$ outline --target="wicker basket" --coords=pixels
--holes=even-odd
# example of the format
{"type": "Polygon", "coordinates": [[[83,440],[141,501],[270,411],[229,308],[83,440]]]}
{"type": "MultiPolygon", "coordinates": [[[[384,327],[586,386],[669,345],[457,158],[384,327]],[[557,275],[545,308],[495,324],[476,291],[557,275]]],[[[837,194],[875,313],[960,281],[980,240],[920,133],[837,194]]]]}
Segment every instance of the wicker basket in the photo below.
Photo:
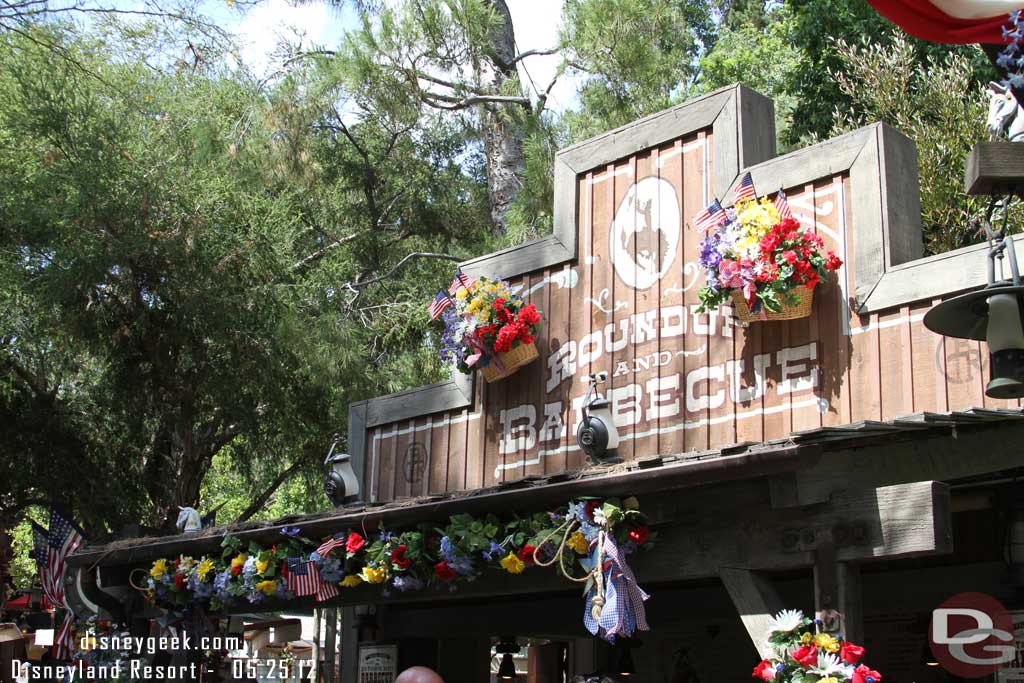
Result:
{"type": "Polygon", "coordinates": [[[793,294],[799,298],[799,303],[795,305],[784,305],[781,312],[772,312],[764,309],[756,314],[752,314],[740,290],[732,290],[731,295],[733,300],[735,316],[743,322],[748,323],[762,320],[771,321],[778,321],[798,319],[811,316],[813,301],[813,290],[804,285],[800,285],[791,290],[793,294]]]}
{"type": "Polygon", "coordinates": [[[510,351],[496,354],[498,360],[504,372],[498,370],[494,362],[480,370],[488,383],[510,376],[539,357],[538,352],[534,343],[521,344],[510,351]]]}

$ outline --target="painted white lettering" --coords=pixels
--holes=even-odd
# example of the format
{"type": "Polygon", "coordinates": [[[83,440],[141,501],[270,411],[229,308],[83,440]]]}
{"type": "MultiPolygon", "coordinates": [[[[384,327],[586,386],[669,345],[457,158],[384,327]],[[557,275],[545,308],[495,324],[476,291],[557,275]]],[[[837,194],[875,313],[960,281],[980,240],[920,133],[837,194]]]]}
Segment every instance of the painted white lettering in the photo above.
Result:
{"type": "Polygon", "coordinates": [[[640,403],[640,387],[634,383],[621,387],[613,388],[608,392],[611,405],[611,410],[613,418],[617,427],[624,427],[638,424],[642,417],[642,409],[640,403]]]}
{"type": "Polygon", "coordinates": [[[692,319],[692,333],[695,335],[705,335],[709,333],[710,327],[709,323],[702,322],[701,315],[708,316],[708,320],[710,320],[710,313],[701,314],[697,312],[698,304],[690,304],[690,312],[692,319]]]}
{"type": "Polygon", "coordinates": [[[633,373],[633,371],[628,363],[624,361],[620,361],[616,364],[616,368],[613,377],[618,377],[628,375],[633,373]]]}
{"type": "Polygon", "coordinates": [[[629,318],[624,318],[619,321],[620,336],[618,340],[613,340],[612,337],[615,331],[615,323],[606,325],[604,332],[605,334],[605,350],[610,353],[614,353],[625,348],[629,342],[628,338],[629,322],[629,318]]]}
{"type": "Polygon", "coordinates": [[[673,305],[664,307],[660,309],[662,322],[661,337],[666,338],[685,335],[687,318],[684,308],[680,305],[673,305]]]}
{"type": "Polygon", "coordinates": [[[553,353],[548,356],[549,378],[546,387],[547,394],[552,391],[565,380],[573,376],[576,371],[576,342],[571,340],[564,343],[553,353]]]}
{"type": "Polygon", "coordinates": [[[724,403],[726,396],[725,390],[720,388],[716,391],[711,391],[711,381],[724,382],[725,372],[723,365],[698,367],[686,375],[686,408],[688,412],[696,412],[701,410],[718,408],[724,403]],[[697,386],[706,381],[708,385],[708,393],[698,396],[696,392],[697,386]]]}
{"type": "Polygon", "coordinates": [[[640,344],[652,340],[657,339],[657,335],[655,325],[655,321],[658,316],[658,310],[653,310],[643,313],[639,313],[632,316],[633,331],[632,340],[634,344],[640,344]]]}
{"type": "Polygon", "coordinates": [[[646,386],[649,407],[645,418],[650,421],[662,418],[668,418],[680,414],[680,402],[678,397],[679,383],[680,379],[678,373],[667,377],[655,377],[648,380],[646,386]]]}
{"type": "Polygon", "coordinates": [[[743,382],[743,376],[745,369],[745,360],[727,361],[726,372],[729,376],[730,388],[730,399],[735,403],[746,403],[761,398],[765,392],[767,370],[770,360],[770,354],[756,354],[753,361],[754,386],[746,386],[743,382]]]}
{"type": "Polygon", "coordinates": [[[818,387],[818,368],[814,362],[817,357],[816,343],[812,342],[806,345],[783,349],[776,353],[776,362],[781,368],[781,378],[777,390],[780,395],[795,392],[809,390],[818,387]]]}
{"type": "Polygon", "coordinates": [[[537,417],[536,407],[531,404],[525,404],[514,408],[500,411],[499,418],[502,425],[502,437],[499,444],[499,452],[503,454],[512,453],[521,450],[530,450],[536,446],[536,432],[535,425],[537,417]],[[515,424],[518,420],[526,423],[515,424]]]}
{"type": "Polygon", "coordinates": [[[603,336],[601,331],[596,331],[588,334],[582,338],[579,344],[577,366],[586,366],[600,358],[602,354],[602,342],[603,336]]]}
{"type": "Polygon", "coordinates": [[[565,436],[565,427],[562,417],[562,402],[544,404],[544,411],[545,419],[540,438],[541,442],[559,441],[565,436]]]}

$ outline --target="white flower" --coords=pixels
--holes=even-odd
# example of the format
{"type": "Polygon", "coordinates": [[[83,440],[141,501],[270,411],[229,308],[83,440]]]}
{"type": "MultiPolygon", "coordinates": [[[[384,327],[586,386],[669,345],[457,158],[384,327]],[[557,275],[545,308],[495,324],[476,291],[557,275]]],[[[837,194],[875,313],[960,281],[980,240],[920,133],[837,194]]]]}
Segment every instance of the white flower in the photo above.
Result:
{"type": "Polygon", "coordinates": [[[790,632],[800,626],[804,619],[803,613],[799,610],[783,610],[771,620],[769,624],[769,632],[790,632]]]}
{"type": "Polygon", "coordinates": [[[606,515],[601,507],[597,507],[599,508],[595,508],[592,514],[594,523],[598,525],[604,525],[607,521],[606,515]]]}
{"type": "Polygon", "coordinates": [[[831,653],[819,651],[816,666],[810,668],[810,672],[818,675],[822,677],[828,677],[844,671],[844,665],[840,660],[838,655],[831,653]]]}

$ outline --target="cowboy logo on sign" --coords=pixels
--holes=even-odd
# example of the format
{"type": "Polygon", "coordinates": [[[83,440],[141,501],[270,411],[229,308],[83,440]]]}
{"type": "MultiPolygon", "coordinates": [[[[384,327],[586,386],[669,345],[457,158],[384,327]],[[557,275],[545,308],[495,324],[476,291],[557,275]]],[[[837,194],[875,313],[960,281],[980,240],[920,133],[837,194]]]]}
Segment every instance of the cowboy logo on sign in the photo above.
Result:
{"type": "Polygon", "coordinates": [[[675,188],[666,180],[651,176],[642,179],[630,187],[618,207],[610,230],[609,249],[616,274],[624,283],[637,290],[647,290],[668,273],[674,262],[680,238],[681,219],[678,199],[675,188]]]}

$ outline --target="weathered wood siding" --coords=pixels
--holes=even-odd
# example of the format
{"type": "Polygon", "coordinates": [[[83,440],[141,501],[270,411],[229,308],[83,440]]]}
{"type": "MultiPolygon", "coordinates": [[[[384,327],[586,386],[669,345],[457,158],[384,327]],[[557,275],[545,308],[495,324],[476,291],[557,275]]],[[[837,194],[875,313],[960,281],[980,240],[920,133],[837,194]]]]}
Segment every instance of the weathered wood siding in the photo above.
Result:
{"type": "MultiPolygon", "coordinates": [[[[468,385],[466,403],[453,408],[424,401],[420,410],[393,421],[375,421],[353,441],[359,445],[365,498],[378,502],[445,491],[471,489],[528,476],[577,469],[584,463],[574,437],[588,374],[607,370],[610,379],[600,391],[612,400],[624,458],[715,449],[737,442],[776,440],[798,430],[894,417],[912,412],[1017,405],[984,397],[988,354],[981,343],[941,338],[922,327],[921,317],[938,298],[962,289],[962,273],[948,291],[935,283],[913,288],[907,297],[892,289],[910,282],[919,246],[917,187],[892,169],[917,171],[912,144],[887,127],[876,126],[753,167],[755,183],[761,194],[784,187],[795,215],[846,262],[828,284],[816,289],[813,316],[802,320],[739,325],[728,308],[697,314],[703,276],[697,264],[701,236],[689,223],[723,184],[716,170],[722,150],[723,125],[710,124],[577,172],[573,185],[555,188],[575,195],[575,258],[508,277],[521,294],[544,312],[543,330],[537,340],[540,360],[510,378],[491,384],[468,385]],[[871,300],[885,301],[885,308],[872,308],[871,300]]],[[[935,275],[935,259],[923,259],[920,273],[935,275]]],[[[949,266],[984,254],[965,249],[949,266]]]]}

